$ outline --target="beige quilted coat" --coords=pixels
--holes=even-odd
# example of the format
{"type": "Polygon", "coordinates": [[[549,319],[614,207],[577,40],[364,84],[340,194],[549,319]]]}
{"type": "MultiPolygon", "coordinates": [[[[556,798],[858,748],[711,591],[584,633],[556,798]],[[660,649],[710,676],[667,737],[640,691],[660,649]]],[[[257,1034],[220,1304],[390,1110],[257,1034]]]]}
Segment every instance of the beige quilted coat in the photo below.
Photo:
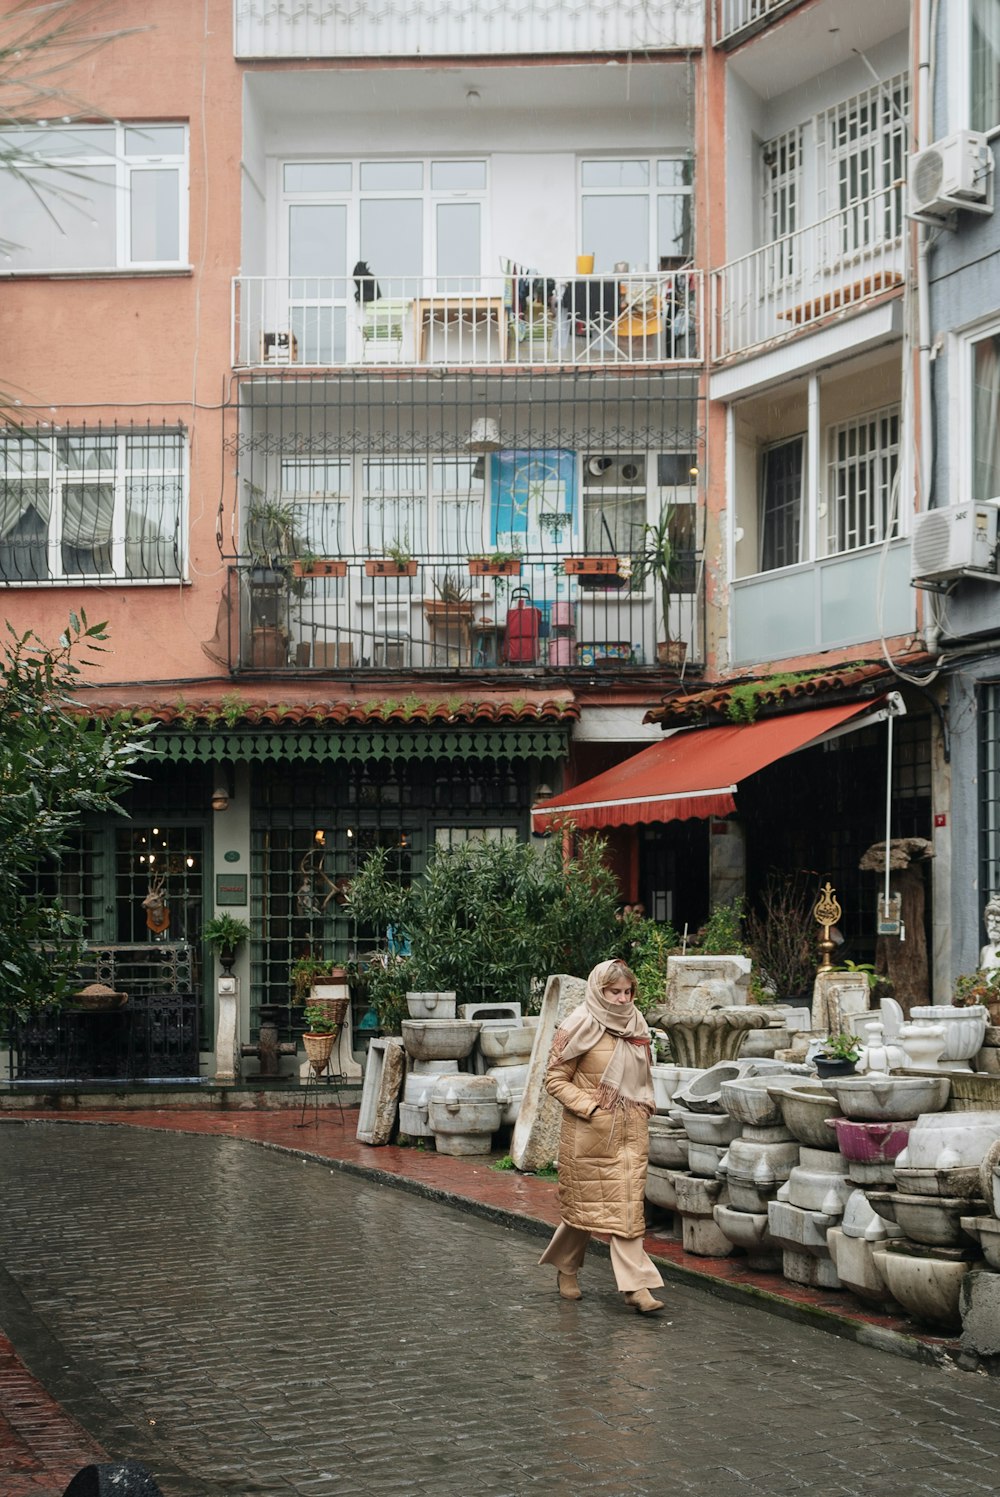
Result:
{"type": "Polygon", "coordinates": [[[594,1095],[614,1049],[615,1039],[606,1033],[592,1050],[569,1061],[550,1062],[546,1075],[546,1088],[564,1107],[558,1156],[559,1198],[562,1219],[569,1225],[591,1231],[608,1233],[628,1239],[644,1234],[644,1202],[648,1149],[648,1120],[640,1108],[619,1108],[612,1112],[597,1110],[594,1095]]]}

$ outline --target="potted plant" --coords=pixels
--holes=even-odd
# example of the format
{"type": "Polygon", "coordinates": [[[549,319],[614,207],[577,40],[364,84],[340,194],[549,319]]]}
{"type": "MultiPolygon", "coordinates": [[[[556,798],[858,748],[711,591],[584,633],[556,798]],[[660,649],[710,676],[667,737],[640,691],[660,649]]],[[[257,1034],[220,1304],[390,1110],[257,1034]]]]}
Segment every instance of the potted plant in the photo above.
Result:
{"type": "Polygon", "coordinates": [[[418,571],[418,563],[409,550],[408,540],[404,537],[401,541],[397,540],[386,547],[385,556],[380,558],[371,558],[365,561],[365,575],[372,577],[389,577],[416,576],[418,571]]]}
{"type": "Polygon", "coordinates": [[[308,1002],[314,1006],[321,1004],[335,1007],[340,1003],[347,1004],[343,991],[348,982],[348,970],[338,961],[310,954],[295,959],[290,969],[293,991],[293,1001],[297,1004],[308,1002]]]}
{"type": "Polygon", "coordinates": [[[656,626],[658,630],[662,625],[662,638],[657,641],[657,659],[659,663],[679,668],[685,662],[687,646],[686,641],[672,639],[670,629],[670,605],[677,578],[679,560],[678,551],[671,534],[673,507],[665,506],[655,523],[648,523],[643,527],[638,548],[631,557],[631,586],[633,590],[644,586],[647,580],[652,581],[658,604],[656,626]]]}
{"type": "Polygon", "coordinates": [[[205,924],[202,934],[206,942],[218,956],[224,972],[230,973],[235,960],[238,947],[251,935],[251,929],[247,922],[226,912],[215,916],[205,924]]]}
{"type": "Polygon", "coordinates": [[[305,579],[312,578],[341,578],[347,576],[348,566],[347,561],[339,558],[320,558],[307,553],[292,563],[292,575],[297,578],[305,579]]]}
{"type": "Polygon", "coordinates": [[[319,1075],[329,1064],[334,1044],[342,1021],[330,1016],[321,1006],[309,1005],[304,1010],[306,1029],[303,1034],[303,1044],[312,1070],[319,1075]]]}
{"type": "Polygon", "coordinates": [[[470,576],[520,576],[522,561],[521,552],[498,550],[492,553],[471,556],[467,559],[470,576]]]}
{"type": "Polygon", "coordinates": [[[251,663],[258,667],[286,665],[289,634],[288,619],[293,557],[296,549],[294,515],[291,506],[267,499],[263,491],[251,485],[251,502],[246,515],[245,544],[250,566],[248,577],[251,642],[251,663]]]}
{"type": "Polygon", "coordinates": [[[955,980],[951,1002],[954,1007],[964,1007],[981,1005],[987,1008],[989,1015],[989,1023],[994,1026],[1000,1024],[1000,969],[989,971],[979,969],[975,973],[959,975],[955,980]]]}
{"type": "Polygon", "coordinates": [[[574,556],[564,558],[561,567],[566,576],[576,576],[582,579],[590,578],[598,579],[606,585],[617,585],[620,581],[620,563],[618,557],[608,556],[574,556]]]}
{"type": "Polygon", "coordinates": [[[823,1047],[813,1058],[819,1078],[853,1074],[862,1046],[862,1040],[855,1035],[842,1031],[834,1035],[827,1036],[823,1043],[823,1047]]]}
{"type": "Polygon", "coordinates": [[[441,579],[433,584],[438,597],[424,600],[424,614],[428,623],[447,629],[471,621],[474,607],[469,599],[469,587],[461,585],[449,569],[441,579]]]}

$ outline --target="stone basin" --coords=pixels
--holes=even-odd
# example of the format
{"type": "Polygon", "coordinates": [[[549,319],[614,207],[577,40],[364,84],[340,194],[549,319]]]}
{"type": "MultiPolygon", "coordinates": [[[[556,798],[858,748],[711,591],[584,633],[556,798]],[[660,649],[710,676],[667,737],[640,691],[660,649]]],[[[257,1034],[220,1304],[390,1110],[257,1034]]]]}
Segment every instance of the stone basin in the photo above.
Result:
{"type": "Polygon", "coordinates": [[[694,1142],[689,1139],[688,1156],[688,1169],[691,1174],[708,1179],[715,1178],[728,1151],[728,1146],[694,1142]]]}
{"type": "Polygon", "coordinates": [[[891,1235],[899,1235],[899,1230],[895,1223],[889,1221],[877,1213],[862,1189],[858,1188],[853,1191],[846,1201],[840,1228],[847,1237],[864,1238],[869,1242],[883,1242],[891,1235]]]}
{"type": "Polygon", "coordinates": [[[793,1075],[769,1073],[761,1076],[746,1075],[738,1079],[723,1081],[720,1088],[721,1101],[727,1113],[745,1125],[757,1127],[772,1126],[781,1122],[781,1110],[779,1102],[769,1091],[769,1087],[779,1083],[790,1083],[795,1079],[793,1075]]]}
{"type": "Polygon", "coordinates": [[[691,1141],[697,1144],[726,1145],[740,1135],[742,1124],[726,1113],[721,1114],[692,1112],[675,1105],[670,1118],[677,1120],[684,1129],[691,1141]]]}
{"type": "Polygon", "coordinates": [[[875,1264],[872,1244],[863,1237],[851,1237],[840,1228],[830,1228],[827,1235],[828,1247],[839,1279],[844,1288],[858,1296],[862,1300],[873,1305],[892,1306],[892,1297],[884,1280],[875,1264]]]}
{"type": "Polygon", "coordinates": [[[872,1074],[862,1076],[830,1077],[823,1082],[824,1087],[835,1096],[841,1113],[848,1118],[865,1121],[914,1120],[919,1114],[939,1111],[947,1102],[951,1084],[946,1076],[909,1077],[872,1074]]]}
{"type": "Polygon", "coordinates": [[[873,1255],[875,1265],[894,1299],[914,1318],[954,1332],[960,1329],[960,1294],[962,1281],[971,1266],[970,1262],[908,1253],[887,1244],[884,1249],[874,1248],[873,1255]]]}
{"type": "Polygon", "coordinates": [[[840,1153],[850,1161],[858,1161],[866,1164],[887,1163],[893,1162],[906,1146],[910,1131],[916,1121],[915,1117],[909,1120],[889,1121],[860,1121],[850,1118],[837,1118],[828,1120],[835,1132],[840,1153]]]}
{"type": "Polygon", "coordinates": [[[480,1032],[480,1025],[473,1020],[444,1019],[403,1020],[401,1025],[403,1042],[407,1055],[416,1060],[429,1061],[444,1059],[461,1059],[469,1055],[480,1032]]]}
{"type": "Polygon", "coordinates": [[[960,1224],[964,1232],[979,1244],[987,1264],[994,1269],[1000,1269],[1000,1219],[990,1213],[976,1216],[964,1215],[960,1218],[960,1224]]]}
{"type": "Polygon", "coordinates": [[[672,1170],[650,1163],[647,1169],[645,1191],[645,1199],[661,1209],[673,1212],[677,1206],[677,1199],[672,1170]]]}
{"type": "Polygon", "coordinates": [[[746,1253],[748,1267],[756,1271],[780,1272],[782,1249],[772,1238],[769,1231],[767,1214],[741,1212],[728,1205],[718,1205],[714,1206],[714,1221],[724,1235],[732,1244],[746,1253]]]}
{"type": "Polygon", "coordinates": [[[970,1240],[962,1227],[960,1218],[986,1214],[985,1204],[980,1202],[981,1211],[976,1211],[976,1203],[962,1199],[910,1194],[897,1191],[868,1192],[869,1202],[878,1214],[896,1223],[909,1241],[930,1247],[952,1248],[961,1246],[970,1240]]]}
{"type": "Polygon", "coordinates": [[[921,1195],[957,1197],[967,1200],[980,1195],[979,1170],[974,1167],[933,1168],[900,1165],[897,1161],[893,1169],[892,1183],[900,1191],[921,1195]]]}
{"type": "Polygon", "coordinates": [[[695,1068],[686,1068],[669,1064],[653,1064],[652,1069],[652,1079],[656,1109],[660,1113],[668,1112],[677,1089],[692,1081],[700,1072],[695,1068]]]}
{"type": "Polygon", "coordinates": [[[489,1154],[493,1135],[501,1125],[501,1111],[496,1080],[487,1076],[455,1075],[441,1078],[431,1094],[428,1109],[428,1121],[434,1135],[438,1152],[453,1155],[489,1154]]]}
{"type": "Polygon", "coordinates": [[[922,1005],[911,1008],[910,1021],[926,1022],[943,1025],[945,1044],[939,1061],[945,1065],[958,1064],[965,1066],[980,1049],[988,1026],[989,1014],[985,1006],[977,1005],[958,1007],[951,1005],[922,1005]]]}
{"type": "Polygon", "coordinates": [[[748,1060],[742,1061],[734,1060],[720,1063],[696,1072],[690,1080],[676,1089],[672,1099],[672,1106],[690,1112],[722,1114],[726,1111],[722,1102],[721,1087],[724,1082],[737,1081],[747,1074],[752,1074],[755,1062],[748,1060]]]}
{"type": "Polygon", "coordinates": [[[689,1138],[684,1130],[673,1125],[672,1121],[664,1117],[654,1116],[649,1119],[649,1164],[665,1169],[687,1170],[688,1160],[689,1138]]]}
{"type": "Polygon", "coordinates": [[[456,991],[417,992],[413,991],[404,994],[409,1015],[412,1019],[439,1018],[456,1018],[456,991]]]}
{"type": "Polygon", "coordinates": [[[826,1218],[828,1226],[841,1217],[848,1198],[855,1186],[846,1176],[846,1163],[838,1152],[803,1148],[800,1153],[800,1162],[791,1171],[788,1179],[778,1190],[777,1199],[805,1211],[816,1213],[826,1218]]]}
{"type": "Polygon", "coordinates": [[[800,1147],[797,1141],[759,1142],[741,1137],[733,1141],[729,1148],[725,1162],[725,1171],[728,1180],[737,1179],[752,1185],[760,1192],[769,1194],[786,1181],[792,1170],[799,1163],[800,1147]]]}
{"type": "Polygon", "coordinates": [[[745,1035],[752,1029],[762,1029],[768,1027],[769,1015],[757,1006],[730,1006],[710,1009],[699,1016],[688,1014],[661,1014],[657,1020],[668,1033],[672,1054],[679,1065],[690,1067],[709,1068],[721,1061],[735,1059],[739,1055],[745,1035]]]}
{"type": "Polygon", "coordinates": [[[827,1126],[827,1119],[841,1115],[836,1098],[818,1082],[798,1081],[790,1084],[772,1084],[772,1094],[779,1102],[785,1126],[804,1147],[837,1151],[836,1135],[827,1126]]]}
{"type": "Polygon", "coordinates": [[[522,1025],[512,1026],[488,1025],[484,1024],[479,1034],[479,1048],[489,1068],[501,1065],[516,1065],[527,1064],[530,1058],[535,1034],[534,1029],[522,1025]]]}
{"type": "Polygon", "coordinates": [[[978,1168],[990,1146],[1000,1137],[1000,1112],[931,1113],[919,1116],[910,1134],[906,1148],[897,1158],[897,1166],[942,1169],[959,1167],[978,1168]]]}

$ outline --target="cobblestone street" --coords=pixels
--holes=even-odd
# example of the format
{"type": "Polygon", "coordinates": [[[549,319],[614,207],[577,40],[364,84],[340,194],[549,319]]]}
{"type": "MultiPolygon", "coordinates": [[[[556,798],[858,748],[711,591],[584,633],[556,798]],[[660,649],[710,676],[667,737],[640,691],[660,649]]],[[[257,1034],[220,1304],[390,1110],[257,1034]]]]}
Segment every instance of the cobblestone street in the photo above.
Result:
{"type": "Polygon", "coordinates": [[[1000,1461],[1000,1385],[985,1377],[919,1366],[682,1286],[670,1286],[666,1315],[645,1321],[621,1307],[605,1256],[588,1262],[581,1305],[559,1302],[547,1272],[536,1267],[541,1239],[289,1156],[228,1139],[60,1124],[4,1128],[0,1137],[0,1323],[33,1373],[110,1455],[145,1460],[169,1497],[215,1494],[519,1497],[523,1494],[764,1494],[787,1497],[800,1493],[992,1494],[1000,1461]]]}

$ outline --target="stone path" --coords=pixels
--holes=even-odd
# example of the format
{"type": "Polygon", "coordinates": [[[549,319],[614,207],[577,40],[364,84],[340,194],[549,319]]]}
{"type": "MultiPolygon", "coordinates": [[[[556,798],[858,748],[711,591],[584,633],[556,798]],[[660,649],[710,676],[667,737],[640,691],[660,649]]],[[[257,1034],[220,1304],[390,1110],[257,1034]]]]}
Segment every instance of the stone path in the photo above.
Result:
{"type": "MultiPolygon", "coordinates": [[[[334,1497],[575,1497],[686,1493],[715,1497],[827,1493],[964,1497],[996,1491],[1000,1469],[1000,1383],[986,1377],[912,1363],[678,1284],[670,1285],[667,1315],[647,1321],[622,1308],[605,1255],[588,1262],[583,1303],[561,1303],[538,1260],[538,1237],[286,1153],[253,1148],[224,1132],[268,1134],[266,1122],[221,1119],[198,1135],[171,1131],[192,1121],[176,1115],[159,1128],[0,1125],[0,1322],[78,1445],[64,1455],[92,1461],[94,1449],[147,1462],[167,1497],[334,1497]]],[[[17,1468],[28,1446],[4,1381],[4,1411],[15,1437],[12,1450],[0,1424],[0,1494],[59,1497],[58,1471],[17,1468]]],[[[510,1184],[528,1200],[553,1202],[548,1182],[520,1178],[510,1184]]],[[[454,1180],[456,1161],[395,1150],[454,1180]]],[[[506,1177],[465,1161],[481,1178],[484,1196],[507,1188],[506,1177]]],[[[325,1124],[296,1134],[299,1147],[322,1146],[325,1124]]]]}

